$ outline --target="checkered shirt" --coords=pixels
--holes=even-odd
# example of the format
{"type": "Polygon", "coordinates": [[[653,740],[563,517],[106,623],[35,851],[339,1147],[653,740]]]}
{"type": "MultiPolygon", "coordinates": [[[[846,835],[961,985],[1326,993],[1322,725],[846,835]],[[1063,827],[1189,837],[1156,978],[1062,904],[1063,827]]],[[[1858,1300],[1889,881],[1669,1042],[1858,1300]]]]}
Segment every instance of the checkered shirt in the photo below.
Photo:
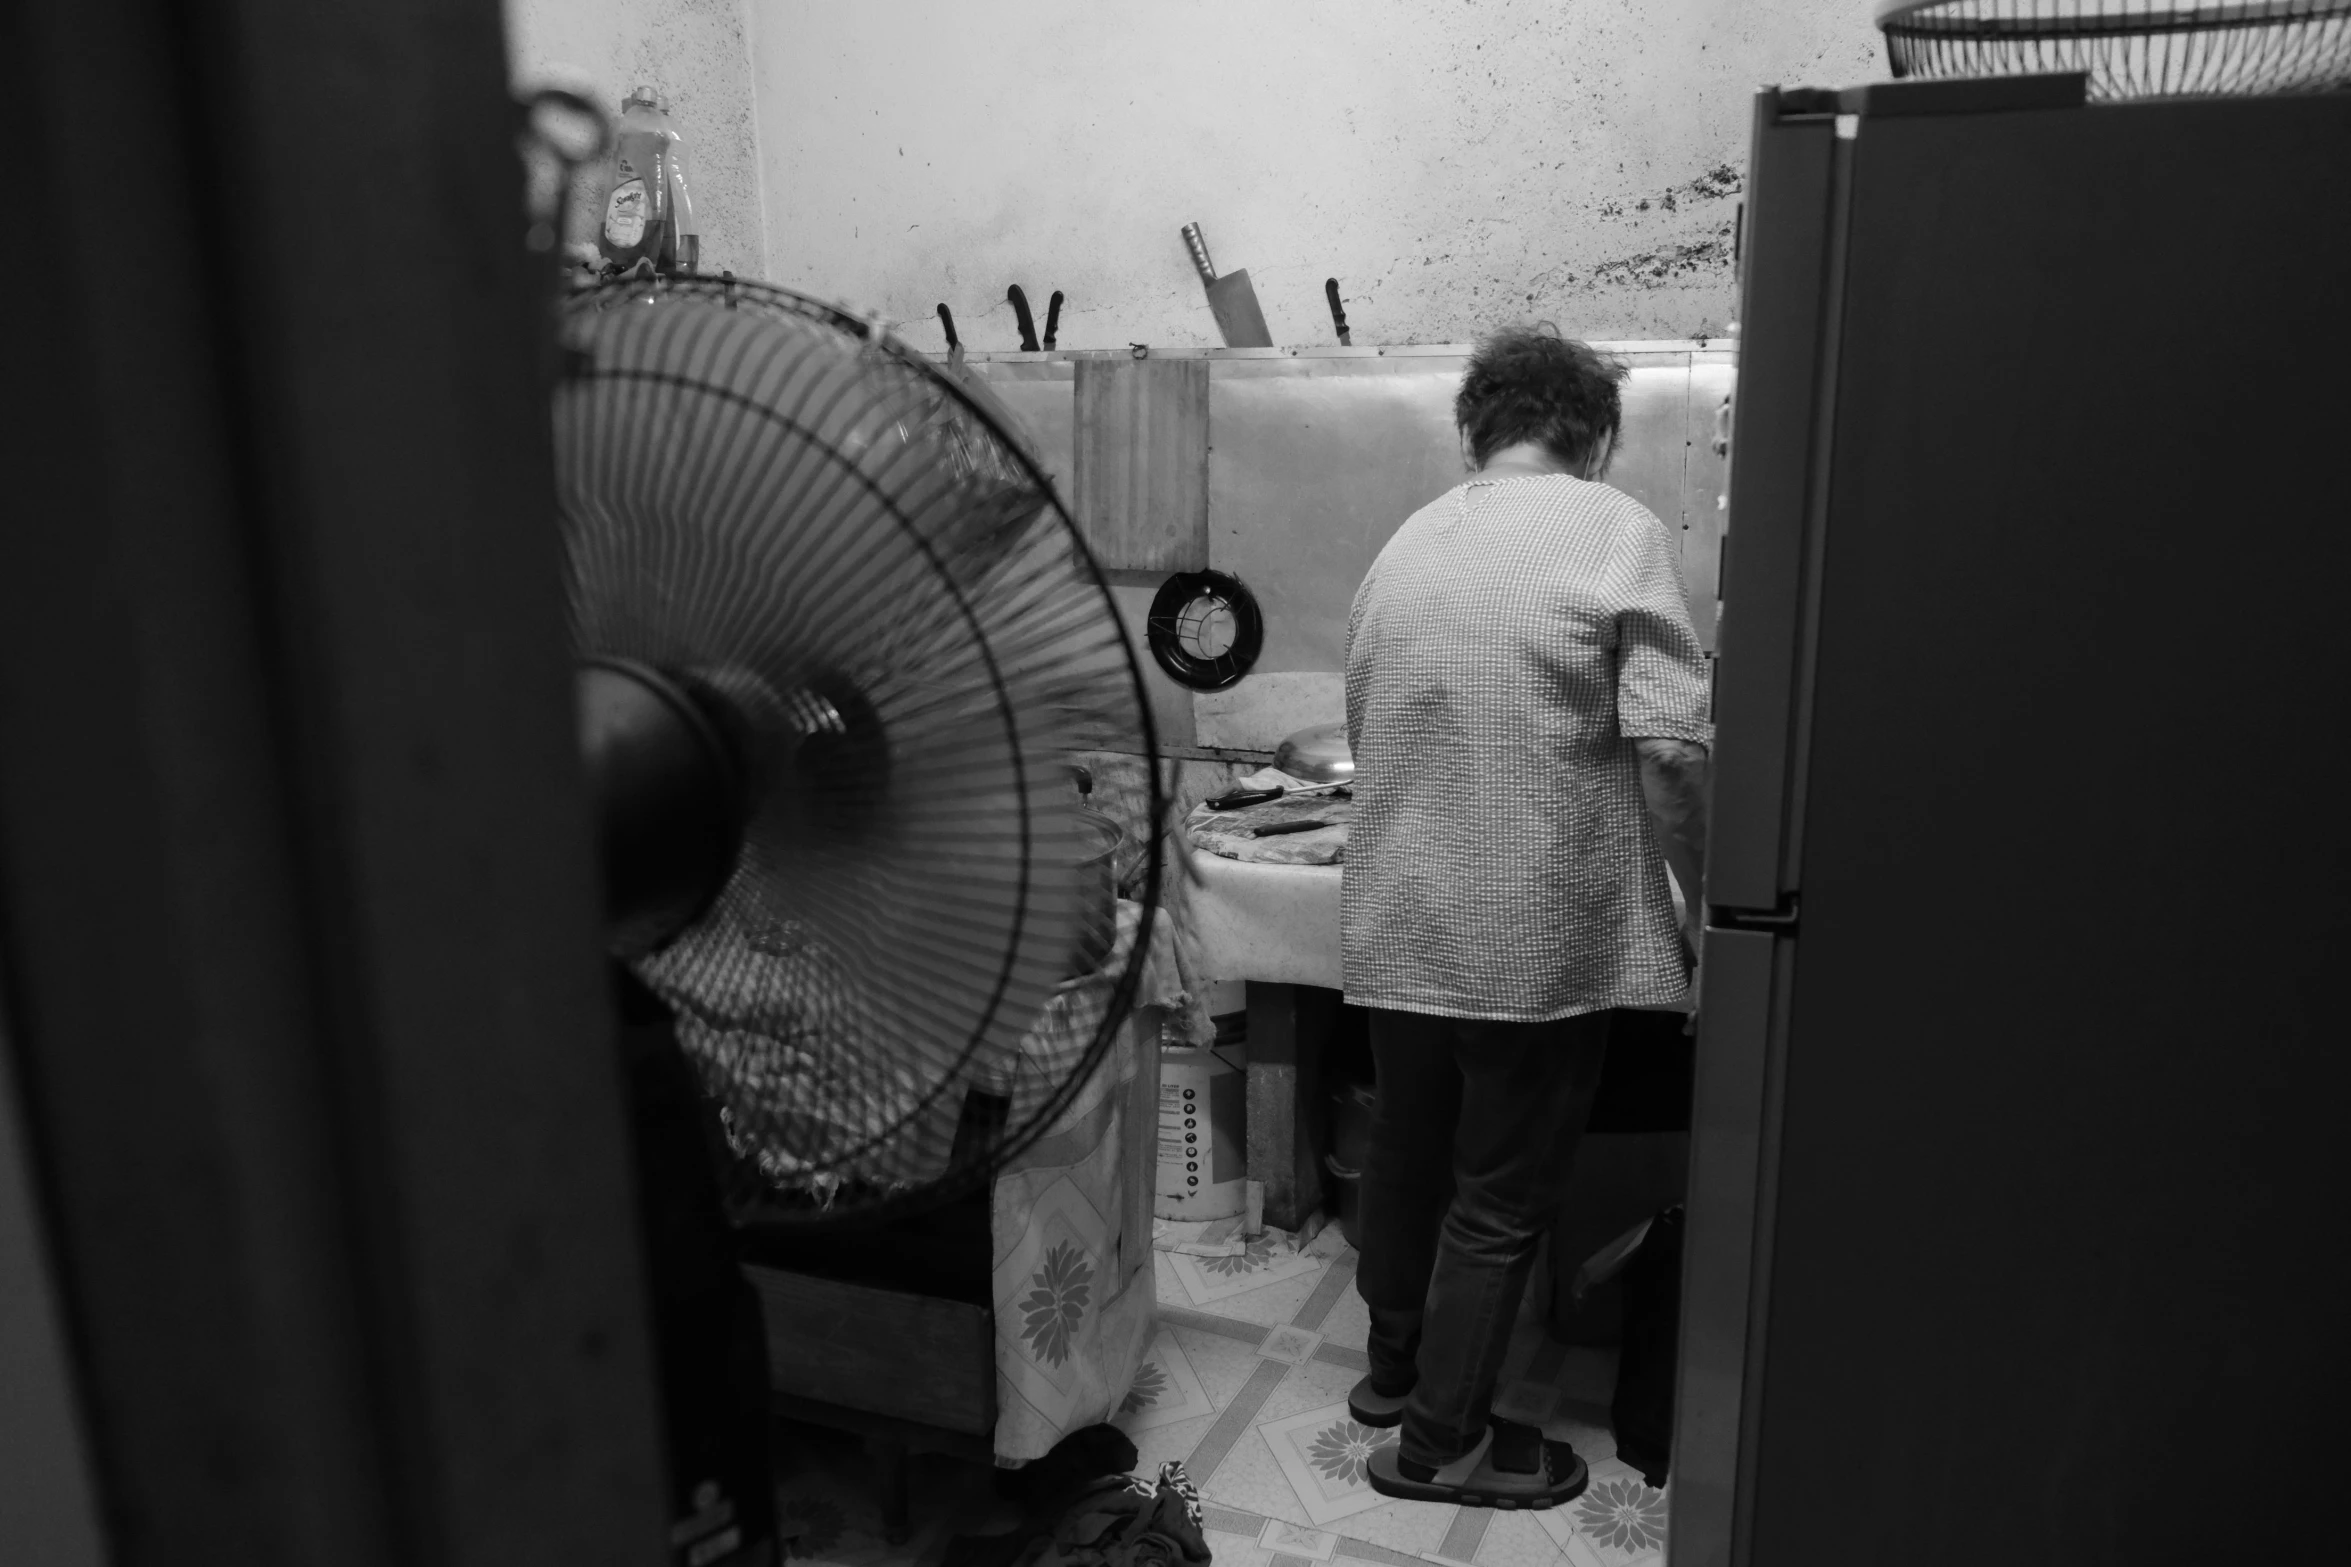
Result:
{"type": "Polygon", "coordinates": [[[1379,556],[1353,601],[1346,664],[1347,725],[1358,774],[1342,891],[1342,961],[1346,1000],[1359,1005],[1477,1019],[1544,1022],[1606,1007],[1681,1004],[1686,984],[1665,867],[1646,813],[1633,737],[1666,737],[1711,744],[1707,670],[1690,618],[1673,535],[1642,505],[1603,483],[1549,475],[1470,480],[1413,514],[1379,556]]]}

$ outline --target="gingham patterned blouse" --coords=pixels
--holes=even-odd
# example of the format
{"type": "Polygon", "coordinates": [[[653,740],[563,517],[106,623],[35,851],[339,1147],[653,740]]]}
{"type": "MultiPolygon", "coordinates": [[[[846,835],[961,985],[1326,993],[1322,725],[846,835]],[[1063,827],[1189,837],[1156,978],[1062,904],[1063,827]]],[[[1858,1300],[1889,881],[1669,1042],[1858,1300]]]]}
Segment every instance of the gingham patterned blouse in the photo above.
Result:
{"type": "Polygon", "coordinates": [[[1658,519],[1622,491],[1562,474],[1470,480],[1413,514],[1379,556],[1353,601],[1346,664],[1347,725],[1358,775],[1342,885],[1342,966],[1346,1000],[1358,1005],[1477,1019],[1542,1022],[1608,1007],[1681,1004],[1686,985],[1667,877],[1643,800],[1633,737],[1671,737],[1711,745],[1707,672],[1688,610],[1674,539],[1658,519]]]}

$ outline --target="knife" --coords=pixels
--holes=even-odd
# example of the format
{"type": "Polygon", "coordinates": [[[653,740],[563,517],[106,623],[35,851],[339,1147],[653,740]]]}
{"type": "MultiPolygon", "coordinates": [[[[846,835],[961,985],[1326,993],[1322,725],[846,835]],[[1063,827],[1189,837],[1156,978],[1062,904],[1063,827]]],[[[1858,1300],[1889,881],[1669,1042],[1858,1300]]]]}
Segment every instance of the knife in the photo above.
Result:
{"type": "Polygon", "coordinates": [[[1228,347],[1274,347],[1274,343],[1245,268],[1219,277],[1214,268],[1199,224],[1186,224],[1181,231],[1206,293],[1221,335],[1228,347]]]}
{"type": "Polygon", "coordinates": [[[1047,316],[1042,341],[1043,348],[1048,351],[1056,349],[1058,321],[1065,295],[1057,289],[1050,297],[1047,316]]]}
{"type": "Polygon", "coordinates": [[[1008,298],[1014,310],[1022,351],[1036,352],[1039,346],[1036,336],[1032,315],[1024,292],[1019,285],[1015,284],[1008,289],[1008,298]]]}
{"type": "Polygon", "coordinates": [[[1228,811],[1287,797],[1295,797],[1327,791],[1333,800],[1352,799],[1352,787],[1350,783],[1293,787],[1276,786],[1255,790],[1237,788],[1222,795],[1206,799],[1203,803],[1210,811],[1228,811]]]}
{"type": "Polygon", "coordinates": [[[1344,312],[1339,289],[1338,281],[1335,277],[1326,280],[1325,292],[1340,345],[1351,346],[1351,336],[1344,312]]]}
{"type": "Polygon", "coordinates": [[[961,347],[949,306],[943,302],[937,305],[937,314],[942,324],[948,349],[953,352],[961,347]]]}

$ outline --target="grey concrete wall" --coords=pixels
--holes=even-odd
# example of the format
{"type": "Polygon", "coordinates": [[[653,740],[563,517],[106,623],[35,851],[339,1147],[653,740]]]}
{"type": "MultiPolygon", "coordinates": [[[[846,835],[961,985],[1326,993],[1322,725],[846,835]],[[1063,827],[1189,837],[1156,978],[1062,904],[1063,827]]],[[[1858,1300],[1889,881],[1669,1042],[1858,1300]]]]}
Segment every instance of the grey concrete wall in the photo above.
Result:
{"type": "MultiPolygon", "coordinates": [[[[582,93],[614,115],[634,86],[652,85],[688,143],[689,173],[703,236],[703,266],[753,277],[767,277],[757,124],[747,43],[746,0],[505,0],[510,59],[517,87],[560,85],[582,93]]],[[[604,180],[593,174],[583,181],[573,215],[573,237],[593,239],[604,180]]]]}
{"type": "Polygon", "coordinates": [[[1841,84],[1887,75],[1867,0],[746,0],[774,280],[887,311],[924,347],[942,346],[932,307],[948,301],[973,348],[1017,346],[1004,288],[1019,281],[1039,308],[1052,289],[1067,291],[1063,348],[1206,344],[1215,330],[1176,231],[1200,221],[1221,268],[1249,270],[1278,342],[1331,341],[1321,283],[1339,276],[1358,343],[1452,342],[1509,317],[1548,317],[1585,338],[1650,339],[1719,333],[1735,309],[1730,247],[1754,87],[1768,82],[1841,84]]]}

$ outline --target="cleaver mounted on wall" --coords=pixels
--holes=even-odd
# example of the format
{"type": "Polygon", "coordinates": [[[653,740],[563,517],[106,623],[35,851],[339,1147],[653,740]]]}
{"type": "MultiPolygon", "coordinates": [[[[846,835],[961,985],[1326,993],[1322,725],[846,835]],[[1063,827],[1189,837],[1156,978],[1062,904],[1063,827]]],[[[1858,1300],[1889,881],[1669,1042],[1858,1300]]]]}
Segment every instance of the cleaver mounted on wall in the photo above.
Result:
{"type": "Polygon", "coordinates": [[[1217,275],[1198,223],[1186,224],[1181,232],[1205,289],[1211,309],[1226,347],[1261,348],[1275,346],[1245,268],[1221,277],[1217,275]]]}

